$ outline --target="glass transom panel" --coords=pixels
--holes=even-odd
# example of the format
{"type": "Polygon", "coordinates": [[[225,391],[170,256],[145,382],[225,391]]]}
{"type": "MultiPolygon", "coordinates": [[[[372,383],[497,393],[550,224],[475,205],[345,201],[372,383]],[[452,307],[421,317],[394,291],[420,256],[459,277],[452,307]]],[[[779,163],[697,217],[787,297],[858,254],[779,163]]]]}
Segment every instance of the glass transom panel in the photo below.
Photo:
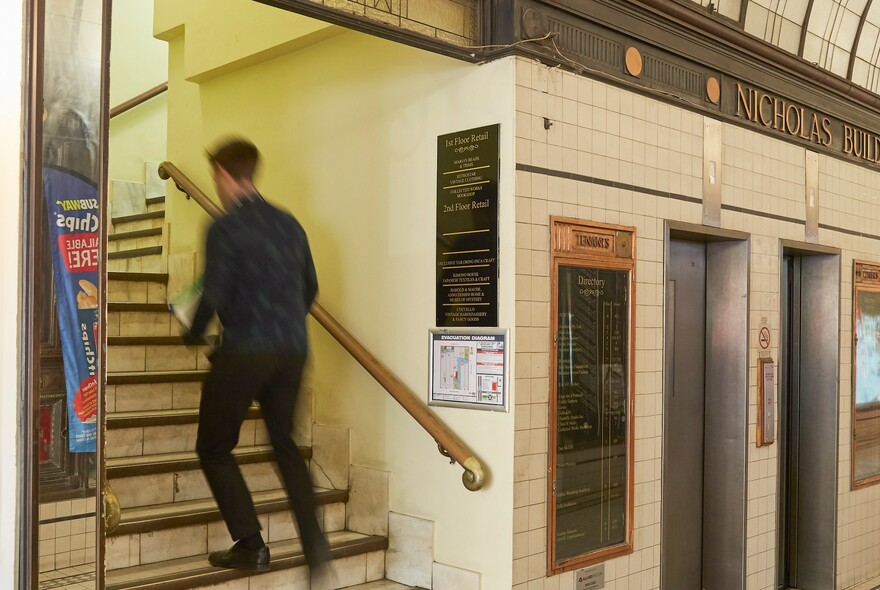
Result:
{"type": "Polygon", "coordinates": [[[694,4],[739,23],[745,32],[763,40],[837,75],[850,78],[854,83],[876,93],[880,91],[880,9],[880,3],[866,0],[776,0],[691,0],[694,4]]]}

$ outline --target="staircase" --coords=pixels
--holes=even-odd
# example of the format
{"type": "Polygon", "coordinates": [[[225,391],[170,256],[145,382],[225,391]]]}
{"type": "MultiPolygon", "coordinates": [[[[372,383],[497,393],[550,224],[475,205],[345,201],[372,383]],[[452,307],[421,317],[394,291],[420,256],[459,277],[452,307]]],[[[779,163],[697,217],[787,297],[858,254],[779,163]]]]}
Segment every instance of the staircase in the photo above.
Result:
{"type": "MultiPolygon", "coordinates": [[[[205,347],[184,347],[177,324],[167,309],[168,285],[167,239],[164,232],[164,196],[147,197],[144,212],[114,218],[108,245],[107,387],[106,474],[122,508],[120,525],[106,536],[107,590],[197,588],[220,585],[224,588],[245,589],[285,588],[330,590],[362,584],[374,590],[405,587],[384,580],[387,537],[346,531],[348,489],[316,489],[317,517],[331,544],[336,580],[311,583],[287,500],[273,461],[273,453],[257,405],[249,410],[235,454],[252,494],[272,556],[271,571],[261,574],[211,567],[206,560],[209,552],[226,548],[232,543],[199,467],[195,447],[200,387],[209,367],[205,347]]],[[[311,446],[300,446],[304,458],[313,461],[311,446]]],[[[348,464],[329,468],[347,472],[348,464]]]]}

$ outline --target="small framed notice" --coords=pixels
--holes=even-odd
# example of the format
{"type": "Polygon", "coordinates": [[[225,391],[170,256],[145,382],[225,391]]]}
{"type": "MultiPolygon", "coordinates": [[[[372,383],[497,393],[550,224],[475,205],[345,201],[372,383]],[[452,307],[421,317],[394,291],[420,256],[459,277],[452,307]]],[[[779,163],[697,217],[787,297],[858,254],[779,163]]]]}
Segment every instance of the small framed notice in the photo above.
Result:
{"type": "Polygon", "coordinates": [[[508,412],[507,382],[508,378],[508,352],[507,347],[508,329],[477,328],[465,329],[446,328],[429,330],[430,377],[428,405],[459,407],[508,412]]]}
{"type": "Polygon", "coordinates": [[[758,358],[758,394],[757,398],[758,402],[756,443],[758,447],[770,445],[775,441],[775,427],[774,423],[775,417],[775,365],[772,358],[758,358]]]}

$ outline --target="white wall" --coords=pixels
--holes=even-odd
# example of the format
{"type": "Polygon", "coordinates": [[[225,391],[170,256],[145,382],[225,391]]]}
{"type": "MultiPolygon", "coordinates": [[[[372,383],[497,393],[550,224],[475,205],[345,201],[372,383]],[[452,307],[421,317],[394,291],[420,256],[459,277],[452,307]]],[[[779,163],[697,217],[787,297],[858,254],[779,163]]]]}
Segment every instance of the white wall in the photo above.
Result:
{"type": "Polygon", "coordinates": [[[18,463],[17,459],[19,418],[19,351],[18,347],[21,234],[21,205],[23,197],[21,183],[21,154],[23,2],[11,1],[0,3],[0,53],[3,57],[0,72],[3,82],[0,89],[0,191],[4,196],[4,211],[0,218],[0,234],[3,245],[3,253],[0,257],[0,276],[4,276],[4,288],[0,290],[0,548],[0,577],[4,586],[11,587],[16,574],[17,544],[16,539],[18,510],[16,494],[18,463]]]}

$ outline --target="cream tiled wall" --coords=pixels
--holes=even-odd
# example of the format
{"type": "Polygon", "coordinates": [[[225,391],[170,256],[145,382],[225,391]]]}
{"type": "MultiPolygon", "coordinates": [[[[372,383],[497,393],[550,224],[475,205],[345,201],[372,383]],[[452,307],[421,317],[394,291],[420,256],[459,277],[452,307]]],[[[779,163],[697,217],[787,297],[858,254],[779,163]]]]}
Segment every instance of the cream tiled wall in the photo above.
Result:
{"type": "Polygon", "coordinates": [[[45,503],[40,505],[39,546],[39,558],[40,572],[46,572],[78,565],[94,563],[96,542],[96,518],[95,514],[96,500],[92,498],[45,503]]]}
{"type": "MultiPolygon", "coordinates": [[[[573,587],[572,573],[547,578],[547,463],[550,333],[549,216],[558,215],[637,228],[636,302],[634,554],[605,562],[606,590],[645,590],[659,588],[662,425],[663,259],[664,220],[702,223],[703,115],[597,81],[519,58],[516,69],[516,318],[514,539],[513,578],[515,590],[566,590],[573,587]]],[[[722,160],[722,228],[750,233],[750,349],[747,538],[747,590],[772,590],[776,582],[777,445],[755,447],[757,334],[763,320],[771,326],[771,354],[776,358],[779,333],[779,239],[804,241],[805,149],[747,129],[724,124],[722,160]]],[[[851,300],[852,258],[880,260],[880,237],[856,236],[851,231],[878,235],[880,173],[820,155],[820,243],[842,249],[840,466],[837,588],[844,589],[880,573],[880,486],[851,493],[849,463],[851,300]]]]}
{"type": "Polygon", "coordinates": [[[842,232],[820,230],[820,239],[825,243],[842,249],[841,291],[840,412],[838,495],[838,588],[846,588],[880,573],[880,485],[852,491],[851,487],[852,321],[852,271],[854,259],[876,261],[880,258],[880,226],[877,221],[880,214],[880,174],[846,162],[828,158],[819,158],[820,224],[844,229],[849,232],[864,234],[860,236],[842,232]]]}

